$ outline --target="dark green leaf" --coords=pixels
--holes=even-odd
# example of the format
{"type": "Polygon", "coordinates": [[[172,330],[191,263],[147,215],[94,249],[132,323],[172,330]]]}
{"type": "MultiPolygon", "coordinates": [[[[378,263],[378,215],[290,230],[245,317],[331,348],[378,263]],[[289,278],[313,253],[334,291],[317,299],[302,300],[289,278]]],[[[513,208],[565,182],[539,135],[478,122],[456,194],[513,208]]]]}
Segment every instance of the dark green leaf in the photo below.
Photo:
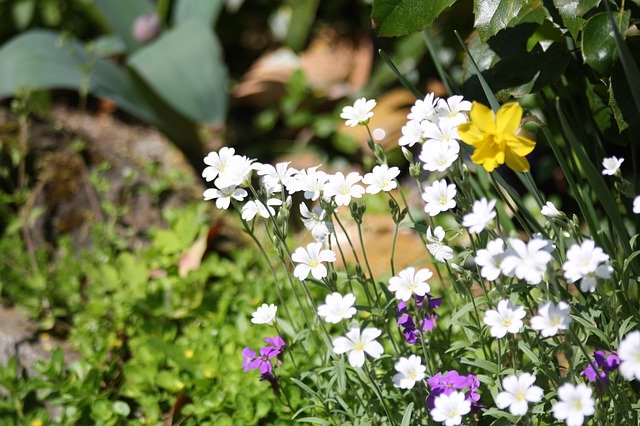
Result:
{"type": "MultiPolygon", "coordinates": [[[[614,31],[608,13],[598,13],[590,18],[583,28],[581,44],[583,60],[595,70],[602,75],[608,75],[613,62],[617,57],[617,51],[614,31]]],[[[621,15],[615,15],[621,19],[617,22],[621,30],[629,27],[630,12],[628,11],[621,15]]]]}
{"type": "Polygon", "coordinates": [[[380,36],[389,37],[393,37],[405,35],[419,31],[431,25],[443,10],[455,3],[456,0],[374,0],[371,17],[373,21],[375,29],[380,36]]]}
{"type": "Polygon", "coordinates": [[[195,121],[215,124],[223,122],[226,112],[227,92],[226,88],[227,78],[227,71],[221,60],[222,51],[218,41],[208,26],[197,20],[193,20],[163,34],[161,38],[135,53],[129,60],[129,65],[140,74],[147,84],[168,104],[185,116],[195,121]]]}
{"type": "Polygon", "coordinates": [[[554,4],[558,9],[565,27],[569,30],[573,38],[577,41],[578,34],[586,21],[581,17],[596,6],[601,0],[554,0],[554,4]]]}
{"type": "Polygon", "coordinates": [[[474,0],[474,9],[475,19],[474,26],[478,31],[482,41],[486,41],[492,36],[496,35],[500,30],[520,24],[529,22],[542,23],[546,15],[542,2],[538,1],[522,0],[500,0],[496,1],[474,0]]]}
{"type": "Polygon", "coordinates": [[[319,5],[319,0],[299,0],[292,2],[293,8],[291,17],[291,21],[285,41],[287,45],[297,52],[303,49],[306,44],[308,37],[316,17],[316,12],[319,5]]]}

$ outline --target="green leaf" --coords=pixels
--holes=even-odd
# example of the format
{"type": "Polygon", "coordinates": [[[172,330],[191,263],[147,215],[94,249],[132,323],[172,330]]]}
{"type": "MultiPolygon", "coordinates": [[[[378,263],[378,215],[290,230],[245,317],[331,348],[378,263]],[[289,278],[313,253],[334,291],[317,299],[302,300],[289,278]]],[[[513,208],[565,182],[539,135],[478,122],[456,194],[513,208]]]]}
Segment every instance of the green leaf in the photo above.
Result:
{"type": "Polygon", "coordinates": [[[17,30],[23,30],[32,22],[36,1],[34,0],[20,0],[14,4],[12,10],[13,17],[17,30]]]}
{"type": "Polygon", "coordinates": [[[214,25],[225,2],[224,0],[178,0],[175,4],[174,8],[173,25],[179,25],[192,20],[199,20],[210,26],[214,25]]]}
{"type": "Polygon", "coordinates": [[[495,375],[498,375],[500,371],[500,367],[496,364],[490,361],[481,359],[475,359],[475,360],[464,358],[460,358],[460,362],[464,364],[475,366],[479,368],[495,375]]]}
{"type": "Polygon", "coordinates": [[[411,417],[413,410],[414,404],[412,401],[406,408],[405,412],[401,421],[401,426],[408,426],[410,425],[411,417]]]}
{"type": "Polygon", "coordinates": [[[140,15],[150,14],[154,12],[153,4],[147,0],[96,0],[95,2],[104,15],[106,19],[120,37],[130,52],[136,50],[140,45],[133,37],[132,29],[135,21],[140,15]]]}
{"type": "MultiPolygon", "coordinates": [[[[601,75],[608,75],[611,67],[614,61],[617,57],[617,53],[614,28],[610,21],[608,13],[603,12],[595,15],[590,18],[585,25],[582,32],[581,49],[584,62],[589,65],[601,75]]],[[[620,17],[618,23],[620,30],[625,30],[629,27],[630,12],[627,10],[624,14],[615,16],[620,17]]]]}
{"type": "Polygon", "coordinates": [[[574,39],[577,40],[578,34],[584,25],[586,20],[581,17],[595,7],[601,0],[554,0],[554,4],[558,9],[564,25],[569,31],[574,39]]]}
{"type": "Polygon", "coordinates": [[[455,3],[456,0],[374,0],[371,17],[373,21],[373,25],[379,35],[385,37],[395,37],[405,35],[419,31],[431,25],[443,10],[455,3]]]}
{"type": "Polygon", "coordinates": [[[216,124],[223,122],[226,114],[227,92],[227,71],[221,60],[222,52],[218,41],[208,26],[197,20],[192,20],[172,30],[165,32],[159,39],[132,55],[128,63],[166,103],[187,117],[195,121],[216,124]]]}
{"type": "Polygon", "coordinates": [[[119,415],[123,417],[127,417],[130,413],[130,408],[128,404],[126,402],[122,401],[114,401],[112,407],[114,412],[119,415]]]}
{"type": "Polygon", "coordinates": [[[500,0],[494,1],[478,0],[474,0],[474,11],[475,19],[474,26],[478,31],[482,41],[486,41],[492,36],[496,35],[500,30],[523,23],[530,22],[542,23],[546,16],[546,12],[541,1],[533,0],[500,0]]]}
{"type": "Polygon", "coordinates": [[[291,22],[284,42],[296,52],[298,52],[303,49],[306,44],[309,35],[315,21],[317,11],[319,4],[319,0],[297,0],[292,3],[291,22]]]}

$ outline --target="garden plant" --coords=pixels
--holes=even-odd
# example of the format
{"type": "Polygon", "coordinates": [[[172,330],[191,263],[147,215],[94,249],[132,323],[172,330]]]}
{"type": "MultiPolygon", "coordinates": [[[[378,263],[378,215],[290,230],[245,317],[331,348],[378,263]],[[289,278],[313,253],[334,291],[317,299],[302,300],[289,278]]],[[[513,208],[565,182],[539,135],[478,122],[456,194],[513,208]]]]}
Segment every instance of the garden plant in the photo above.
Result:
{"type": "MultiPolygon", "coordinates": [[[[79,2],[109,28],[104,34],[72,35],[30,28],[0,46],[0,98],[12,97],[10,110],[17,123],[0,127],[0,294],[4,308],[19,308],[35,322],[36,336],[19,342],[0,369],[0,424],[154,424],[485,425],[637,425],[640,421],[640,161],[638,150],[640,127],[640,4],[636,1],[560,0],[472,0],[274,1],[137,0],[128,4],[116,1],[79,2]],[[33,228],[55,210],[37,204],[44,189],[72,186],[65,182],[32,180],[27,171],[57,157],[34,158],[29,152],[30,126],[43,120],[38,103],[51,95],[45,89],[77,90],[83,109],[91,96],[110,97],[118,107],[166,133],[187,158],[199,184],[182,171],[166,172],[154,164],[119,170],[105,160],[81,171],[94,215],[84,247],[61,233],[34,248],[33,228]],[[253,88],[234,68],[243,52],[227,49],[229,12],[250,14],[254,9],[271,13],[269,25],[291,51],[266,59],[304,60],[311,30],[330,26],[336,10],[350,10],[358,24],[375,33],[376,57],[367,82],[319,83],[299,68],[287,75],[278,96],[251,111],[238,87],[253,88]],[[139,231],[127,224],[141,197],[158,209],[158,223],[139,231]],[[40,341],[50,356],[28,365],[21,357],[19,345],[40,341]],[[375,229],[382,216],[391,238],[382,238],[375,229]],[[177,192],[186,199],[174,206],[167,201],[177,192]],[[217,147],[201,160],[205,143],[217,147]],[[389,92],[401,100],[390,108],[389,92]],[[314,163],[299,155],[309,150],[314,163]],[[211,128],[226,119],[226,129],[211,128]],[[219,140],[206,139],[220,129],[219,140]]],[[[86,140],[74,135],[65,156],[94,160],[86,140]]],[[[248,32],[239,38],[260,45],[262,35],[248,32]]],[[[38,2],[22,0],[16,18],[38,2]]],[[[12,26],[27,29],[24,18],[12,26]]]]}

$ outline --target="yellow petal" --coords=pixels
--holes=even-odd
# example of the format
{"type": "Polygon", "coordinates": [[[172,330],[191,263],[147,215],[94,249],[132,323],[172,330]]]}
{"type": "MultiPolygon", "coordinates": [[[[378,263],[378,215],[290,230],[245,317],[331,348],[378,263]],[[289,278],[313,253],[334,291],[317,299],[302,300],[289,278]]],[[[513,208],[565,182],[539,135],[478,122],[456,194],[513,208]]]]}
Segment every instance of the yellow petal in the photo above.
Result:
{"type": "Polygon", "coordinates": [[[483,141],[486,137],[484,133],[476,126],[472,122],[460,124],[457,129],[460,139],[464,142],[470,145],[475,146],[483,141]]]}
{"type": "Polygon", "coordinates": [[[470,113],[470,119],[472,123],[476,126],[483,132],[489,133],[495,131],[496,127],[495,116],[492,110],[480,103],[473,101],[470,113]]]}
{"type": "Polygon", "coordinates": [[[506,156],[506,163],[508,167],[515,171],[526,172],[530,171],[530,166],[528,161],[525,157],[516,155],[511,151],[507,149],[506,156]]]}
{"type": "Polygon", "coordinates": [[[509,103],[502,106],[499,110],[496,117],[496,133],[506,133],[511,134],[515,133],[519,126],[522,118],[522,109],[518,103],[509,103]]]}
{"type": "Polygon", "coordinates": [[[519,156],[523,156],[527,155],[532,152],[535,147],[535,142],[530,139],[515,135],[504,135],[505,142],[506,140],[507,149],[512,151],[515,155],[519,156]]]}
{"type": "Polygon", "coordinates": [[[471,158],[474,163],[483,165],[483,166],[488,172],[493,171],[497,165],[504,163],[505,157],[504,153],[493,143],[487,143],[476,149],[471,158]]]}

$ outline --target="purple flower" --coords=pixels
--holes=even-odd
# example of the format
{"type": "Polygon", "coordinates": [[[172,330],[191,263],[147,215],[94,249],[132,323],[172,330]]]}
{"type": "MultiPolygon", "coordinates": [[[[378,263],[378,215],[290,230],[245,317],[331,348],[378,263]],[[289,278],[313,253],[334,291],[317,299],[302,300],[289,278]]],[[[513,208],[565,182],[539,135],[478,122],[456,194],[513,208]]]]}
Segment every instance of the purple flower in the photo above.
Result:
{"type": "Polygon", "coordinates": [[[426,381],[430,390],[430,394],[426,401],[427,406],[431,409],[434,405],[433,404],[436,397],[441,394],[449,395],[456,390],[469,389],[466,393],[466,398],[472,405],[472,407],[477,408],[480,397],[476,390],[480,387],[478,377],[472,374],[466,375],[461,375],[454,369],[443,374],[437,373],[426,381]]]}
{"type": "Polygon", "coordinates": [[[245,347],[242,352],[243,358],[243,366],[244,372],[247,372],[251,370],[251,363],[255,357],[256,353],[248,347],[245,347]]]}
{"type": "Polygon", "coordinates": [[[436,321],[439,316],[437,314],[433,314],[431,315],[427,315],[422,322],[422,331],[424,332],[428,331],[432,331],[436,324],[436,321]]]}
{"type": "Polygon", "coordinates": [[[269,373],[263,373],[261,376],[261,380],[267,381],[269,382],[276,397],[280,397],[280,391],[278,382],[278,378],[271,372],[267,372],[269,373]]]}
{"type": "Polygon", "coordinates": [[[272,337],[263,339],[271,346],[276,350],[281,351],[286,345],[283,339],[279,336],[276,336],[272,337]]]}
{"type": "Polygon", "coordinates": [[[587,367],[579,375],[584,376],[591,382],[596,382],[600,385],[609,384],[608,372],[617,369],[620,364],[620,360],[617,354],[611,353],[608,357],[603,350],[596,350],[594,353],[594,361],[587,364],[587,367]]]}

